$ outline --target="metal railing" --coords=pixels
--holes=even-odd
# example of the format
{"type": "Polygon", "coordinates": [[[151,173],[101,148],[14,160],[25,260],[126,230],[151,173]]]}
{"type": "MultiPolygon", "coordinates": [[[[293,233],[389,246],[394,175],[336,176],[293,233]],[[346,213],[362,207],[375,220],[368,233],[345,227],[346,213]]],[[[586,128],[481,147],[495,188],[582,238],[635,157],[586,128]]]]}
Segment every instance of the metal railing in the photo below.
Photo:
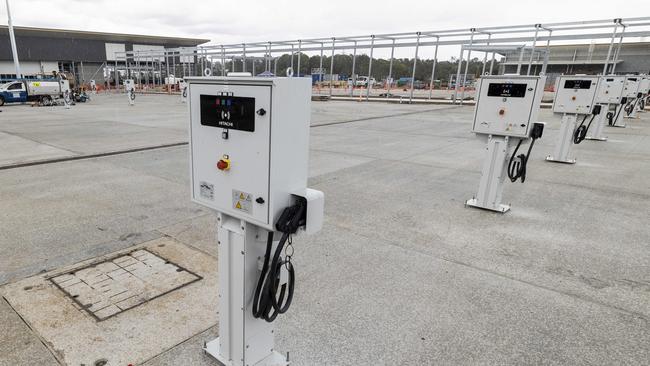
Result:
{"type": "MultiPolygon", "coordinates": [[[[393,65],[395,49],[412,48],[414,52],[408,101],[412,103],[414,96],[416,67],[423,47],[434,47],[428,100],[432,98],[439,47],[460,46],[460,54],[457,60],[456,80],[466,80],[472,51],[485,53],[483,60],[483,74],[487,64],[487,56],[491,52],[490,73],[494,64],[495,54],[501,54],[515,47],[520,50],[516,71],[521,73],[522,65],[528,64],[526,73],[530,73],[535,54],[543,53],[547,60],[551,43],[556,42],[591,40],[609,40],[608,51],[602,74],[614,73],[624,38],[650,37],[650,17],[638,17],[567,22],[469,28],[335,37],[328,37],[202,46],[143,51],[128,51],[116,54],[115,71],[121,62],[129,75],[129,68],[140,71],[142,63],[150,69],[158,68],[161,86],[163,70],[170,76],[170,65],[176,77],[177,63],[183,65],[184,74],[201,75],[207,64],[211,68],[212,74],[220,73],[225,76],[227,62],[235,69],[235,60],[241,61],[242,71],[246,71],[247,60],[255,70],[258,61],[263,64],[264,71],[276,70],[278,57],[289,54],[291,59],[290,64],[293,70],[295,54],[300,55],[297,59],[297,70],[301,70],[301,54],[312,53],[320,56],[320,70],[323,70],[323,60],[327,52],[330,59],[329,71],[328,96],[333,94],[333,71],[336,52],[352,51],[352,84],[354,88],[357,69],[357,50],[368,50],[370,56],[367,69],[368,80],[364,91],[366,101],[370,96],[374,50],[390,50],[390,61],[387,81],[393,78],[393,65]],[[525,63],[524,54],[526,50],[530,51],[530,58],[525,63]]],[[[452,102],[457,103],[457,93],[461,93],[461,104],[465,88],[456,83],[452,102]]],[[[386,97],[390,97],[391,83],[388,83],[386,97]]],[[[116,71],[116,85],[120,85],[116,71]]],[[[322,85],[322,73],[319,77],[322,85]]]]}

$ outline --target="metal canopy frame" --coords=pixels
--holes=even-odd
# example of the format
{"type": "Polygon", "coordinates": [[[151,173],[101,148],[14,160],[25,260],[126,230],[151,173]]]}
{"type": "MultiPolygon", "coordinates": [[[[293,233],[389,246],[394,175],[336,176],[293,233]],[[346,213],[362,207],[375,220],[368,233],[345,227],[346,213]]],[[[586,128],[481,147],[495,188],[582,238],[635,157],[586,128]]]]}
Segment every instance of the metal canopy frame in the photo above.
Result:
{"type": "MultiPolygon", "coordinates": [[[[264,59],[265,71],[270,71],[271,61],[277,61],[277,55],[290,54],[293,69],[295,53],[299,55],[305,52],[312,52],[320,55],[320,70],[323,70],[323,58],[326,51],[331,58],[329,70],[332,75],[335,52],[352,50],[353,66],[353,75],[356,67],[357,49],[369,49],[370,59],[367,71],[370,79],[372,68],[372,57],[374,49],[390,49],[391,54],[388,79],[392,79],[394,52],[396,48],[414,48],[414,58],[412,70],[412,80],[415,74],[419,53],[423,47],[434,47],[434,56],[431,77],[431,85],[433,85],[439,46],[462,46],[458,63],[457,80],[459,79],[465,51],[467,51],[467,60],[471,60],[471,51],[485,52],[483,63],[483,72],[485,72],[488,52],[498,53],[496,49],[490,49],[489,45],[500,44],[503,50],[506,44],[513,44],[522,50],[518,64],[518,73],[522,69],[524,50],[531,49],[528,71],[533,63],[533,56],[538,49],[538,42],[545,42],[545,57],[548,58],[548,50],[551,42],[603,39],[609,40],[609,48],[603,74],[614,72],[624,37],[633,38],[650,36],[650,17],[636,17],[565,22],[483,27],[349,36],[311,38],[257,42],[213,45],[196,47],[185,47],[145,51],[129,51],[116,53],[115,68],[121,62],[128,66],[132,61],[137,65],[143,60],[160,65],[164,62],[168,70],[170,61],[174,63],[182,57],[191,57],[203,65],[209,58],[213,64],[215,59],[220,60],[222,75],[227,61],[241,60],[245,72],[247,58],[264,59]],[[618,46],[614,47],[618,38],[618,46]]],[[[370,96],[371,83],[369,81],[365,93],[366,100],[370,96]]],[[[409,102],[413,99],[414,80],[412,81],[409,102]]],[[[332,77],[329,77],[329,95],[332,96],[332,77]]],[[[301,57],[298,57],[298,71],[294,76],[300,73],[301,57]]],[[[465,63],[465,77],[468,70],[469,62],[465,63]]],[[[494,62],[494,57],[489,68],[491,73],[494,62]]],[[[386,96],[390,96],[390,84],[386,96]]],[[[322,82],[322,73],[319,78],[322,82]]]]}

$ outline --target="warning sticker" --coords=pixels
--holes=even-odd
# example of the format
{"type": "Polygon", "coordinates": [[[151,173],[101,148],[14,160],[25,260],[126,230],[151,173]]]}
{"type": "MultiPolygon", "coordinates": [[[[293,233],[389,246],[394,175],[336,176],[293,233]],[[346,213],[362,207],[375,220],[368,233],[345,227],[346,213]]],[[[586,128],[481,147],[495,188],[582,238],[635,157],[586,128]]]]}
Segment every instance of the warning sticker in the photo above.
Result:
{"type": "Polygon", "coordinates": [[[248,193],[236,190],[232,190],[232,205],[234,209],[242,211],[252,215],[252,195],[248,193]]]}
{"type": "Polygon", "coordinates": [[[211,200],[214,200],[214,185],[206,182],[200,182],[200,197],[211,200]]]}

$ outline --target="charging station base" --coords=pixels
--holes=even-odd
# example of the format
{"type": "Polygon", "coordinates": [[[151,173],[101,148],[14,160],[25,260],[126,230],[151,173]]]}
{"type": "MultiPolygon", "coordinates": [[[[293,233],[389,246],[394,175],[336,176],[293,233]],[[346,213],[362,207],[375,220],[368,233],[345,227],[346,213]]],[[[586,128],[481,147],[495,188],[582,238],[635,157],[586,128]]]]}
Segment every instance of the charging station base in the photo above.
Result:
{"type": "Polygon", "coordinates": [[[465,202],[466,207],[467,206],[496,212],[505,213],[510,210],[511,206],[510,205],[500,204],[498,206],[494,207],[490,207],[479,205],[478,201],[475,197],[465,202]]]}
{"type": "MultiPolygon", "coordinates": [[[[237,365],[230,360],[224,359],[220,351],[219,338],[217,338],[205,344],[204,351],[215,359],[224,366],[232,366],[237,365]]],[[[291,363],[285,359],[287,358],[275,351],[254,365],[252,366],[287,366],[291,363]]]]}
{"type": "Polygon", "coordinates": [[[607,141],[608,139],[607,137],[603,137],[599,138],[595,137],[587,137],[584,139],[594,141],[607,141]]]}
{"type": "Polygon", "coordinates": [[[556,159],[552,156],[548,155],[545,160],[551,162],[567,164],[574,164],[576,163],[576,159],[565,159],[567,160],[556,159]]]}

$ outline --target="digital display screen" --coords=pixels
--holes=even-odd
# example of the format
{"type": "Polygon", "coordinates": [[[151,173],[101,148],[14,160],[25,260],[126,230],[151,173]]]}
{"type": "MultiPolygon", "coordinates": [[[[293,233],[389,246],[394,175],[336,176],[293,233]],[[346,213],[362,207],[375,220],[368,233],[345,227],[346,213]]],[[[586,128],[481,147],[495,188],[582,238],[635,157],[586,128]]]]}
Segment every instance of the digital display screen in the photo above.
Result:
{"type": "Polygon", "coordinates": [[[201,125],[215,127],[252,132],[255,130],[255,98],[245,97],[239,97],[228,95],[200,95],[200,114],[201,125]]]}
{"type": "Polygon", "coordinates": [[[564,84],[564,88],[567,89],[590,89],[592,82],[591,80],[566,80],[564,84]]]}
{"type": "Polygon", "coordinates": [[[522,98],[526,95],[527,84],[503,83],[490,83],[488,87],[488,96],[497,97],[507,97],[522,98]]]}
{"type": "Polygon", "coordinates": [[[637,78],[628,78],[629,81],[633,81],[636,82],[637,80],[637,78]]]}
{"type": "Polygon", "coordinates": [[[614,80],[615,79],[611,79],[609,78],[605,80],[608,82],[613,82],[614,80]]]}

